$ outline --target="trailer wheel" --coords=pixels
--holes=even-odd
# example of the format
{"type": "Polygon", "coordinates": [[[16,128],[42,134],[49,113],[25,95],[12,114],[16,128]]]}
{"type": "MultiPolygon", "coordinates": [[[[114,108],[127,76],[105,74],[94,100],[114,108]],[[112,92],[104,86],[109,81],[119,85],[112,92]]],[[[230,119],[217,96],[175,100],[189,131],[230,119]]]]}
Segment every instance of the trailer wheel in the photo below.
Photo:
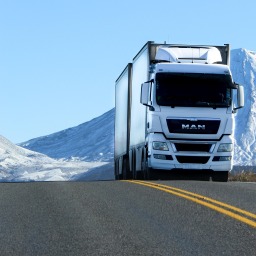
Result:
{"type": "Polygon", "coordinates": [[[136,153],[133,149],[132,151],[131,158],[131,178],[135,180],[137,179],[136,164],[136,153]]]}
{"type": "Polygon", "coordinates": [[[129,161],[128,157],[124,157],[123,159],[122,172],[122,179],[129,179],[131,178],[131,174],[129,170],[129,161]]]}
{"type": "Polygon", "coordinates": [[[120,176],[123,175],[119,173],[120,163],[120,159],[117,159],[115,162],[115,180],[119,180],[123,177],[120,176]]]}
{"type": "Polygon", "coordinates": [[[221,182],[227,182],[228,180],[228,176],[229,172],[227,171],[215,171],[217,172],[213,172],[212,175],[212,181],[221,182]]]}
{"type": "Polygon", "coordinates": [[[118,167],[116,163],[115,166],[115,180],[119,180],[118,167]]]}
{"type": "Polygon", "coordinates": [[[149,179],[148,178],[148,176],[147,169],[148,167],[146,155],[146,150],[144,149],[142,153],[141,162],[141,178],[145,180],[149,179]]]}

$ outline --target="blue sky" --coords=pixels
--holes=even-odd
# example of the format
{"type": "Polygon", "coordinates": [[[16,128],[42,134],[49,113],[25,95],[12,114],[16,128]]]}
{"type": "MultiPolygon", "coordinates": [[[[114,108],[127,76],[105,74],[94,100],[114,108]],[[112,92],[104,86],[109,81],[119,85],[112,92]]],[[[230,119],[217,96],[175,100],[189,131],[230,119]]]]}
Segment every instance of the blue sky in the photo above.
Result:
{"type": "Polygon", "coordinates": [[[233,1],[229,0],[201,1],[203,0],[183,1],[161,0],[163,1],[137,0],[122,1],[110,0],[89,1],[81,0],[0,0],[0,86],[1,90],[0,99],[0,134],[15,143],[21,142],[37,137],[49,134],[78,125],[102,114],[114,107],[114,93],[115,81],[127,63],[131,61],[139,49],[149,40],[160,43],[165,41],[169,43],[222,45],[229,42],[232,49],[241,48],[256,51],[255,15],[256,5],[255,0],[233,1]]]}

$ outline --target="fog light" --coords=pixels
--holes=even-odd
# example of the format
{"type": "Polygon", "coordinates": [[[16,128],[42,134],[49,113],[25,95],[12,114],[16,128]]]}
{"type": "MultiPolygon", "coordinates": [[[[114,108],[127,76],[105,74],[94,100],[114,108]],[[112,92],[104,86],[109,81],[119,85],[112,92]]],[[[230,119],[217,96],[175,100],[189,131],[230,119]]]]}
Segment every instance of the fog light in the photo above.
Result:
{"type": "Polygon", "coordinates": [[[166,160],[166,156],[164,155],[158,154],[154,154],[154,158],[164,160],[166,160]]]}
{"type": "Polygon", "coordinates": [[[213,161],[231,161],[232,157],[230,156],[215,156],[213,159],[213,161]]]}
{"type": "Polygon", "coordinates": [[[170,155],[156,154],[153,155],[155,159],[166,160],[173,160],[172,156],[170,155]]]}

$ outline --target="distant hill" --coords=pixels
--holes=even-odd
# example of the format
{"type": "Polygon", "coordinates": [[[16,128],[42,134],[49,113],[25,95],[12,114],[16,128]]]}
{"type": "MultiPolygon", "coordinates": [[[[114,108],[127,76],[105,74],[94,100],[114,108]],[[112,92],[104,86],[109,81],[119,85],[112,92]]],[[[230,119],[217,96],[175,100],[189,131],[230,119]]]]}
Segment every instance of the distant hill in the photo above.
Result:
{"type": "Polygon", "coordinates": [[[0,182],[10,182],[33,181],[55,181],[76,180],[80,178],[84,180],[88,179],[87,176],[91,177],[92,175],[89,171],[96,169],[94,176],[98,173],[101,174],[101,178],[109,179],[113,178],[113,170],[111,174],[111,167],[108,163],[100,162],[69,161],[53,159],[43,154],[39,153],[17,146],[5,138],[0,135],[0,182]],[[109,168],[109,172],[105,172],[106,168],[109,168]]]}
{"type": "Polygon", "coordinates": [[[84,161],[103,161],[107,162],[113,160],[114,146],[114,108],[100,116],[89,121],[72,128],[67,129],[47,136],[44,136],[27,141],[19,144],[19,146],[35,151],[40,152],[53,158],[60,159],[60,158],[71,159],[77,158],[84,161]]]}

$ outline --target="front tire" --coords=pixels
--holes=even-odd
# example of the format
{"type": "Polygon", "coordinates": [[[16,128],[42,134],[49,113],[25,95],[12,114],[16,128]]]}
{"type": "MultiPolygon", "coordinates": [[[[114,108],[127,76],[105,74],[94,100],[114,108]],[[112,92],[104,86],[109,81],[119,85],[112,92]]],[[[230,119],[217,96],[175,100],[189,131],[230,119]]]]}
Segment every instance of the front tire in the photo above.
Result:
{"type": "Polygon", "coordinates": [[[227,171],[215,171],[217,172],[213,172],[212,177],[212,181],[221,182],[227,182],[228,180],[228,176],[229,172],[227,171]]]}

